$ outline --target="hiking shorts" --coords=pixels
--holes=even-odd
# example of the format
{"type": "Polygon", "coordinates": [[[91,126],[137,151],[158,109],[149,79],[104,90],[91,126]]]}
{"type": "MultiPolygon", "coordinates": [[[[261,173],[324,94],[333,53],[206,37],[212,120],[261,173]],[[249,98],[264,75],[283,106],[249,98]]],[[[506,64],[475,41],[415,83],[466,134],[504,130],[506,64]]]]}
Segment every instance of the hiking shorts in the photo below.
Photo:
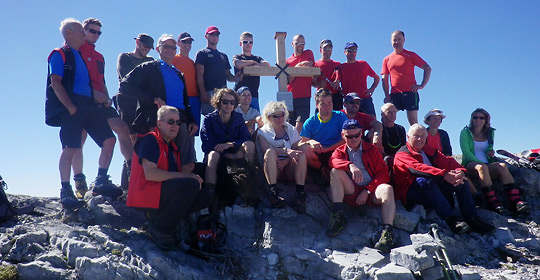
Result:
{"type": "Polygon", "coordinates": [[[391,101],[395,106],[399,111],[405,110],[410,111],[417,111],[419,108],[419,96],[417,92],[416,93],[412,92],[402,92],[400,93],[390,93],[391,101]]]}

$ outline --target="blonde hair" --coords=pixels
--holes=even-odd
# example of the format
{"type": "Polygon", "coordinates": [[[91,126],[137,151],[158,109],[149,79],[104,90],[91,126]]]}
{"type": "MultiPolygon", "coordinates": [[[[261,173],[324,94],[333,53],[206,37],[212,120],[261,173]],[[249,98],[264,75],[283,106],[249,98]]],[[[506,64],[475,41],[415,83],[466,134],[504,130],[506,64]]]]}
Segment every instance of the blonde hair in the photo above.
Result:
{"type": "Polygon", "coordinates": [[[264,108],[262,114],[263,121],[265,124],[270,123],[269,119],[268,117],[273,114],[279,112],[284,112],[285,114],[285,120],[288,120],[289,114],[287,107],[284,102],[270,101],[264,108]]]}

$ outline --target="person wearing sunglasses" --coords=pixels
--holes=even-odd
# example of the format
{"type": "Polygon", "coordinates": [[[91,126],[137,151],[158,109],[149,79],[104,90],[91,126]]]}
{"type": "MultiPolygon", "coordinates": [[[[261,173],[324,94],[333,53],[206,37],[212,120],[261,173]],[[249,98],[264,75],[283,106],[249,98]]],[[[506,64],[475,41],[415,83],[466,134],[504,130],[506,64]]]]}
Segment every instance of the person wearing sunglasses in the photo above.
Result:
{"type": "Polygon", "coordinates": [[[407,144],[400,149],[395,155],[393,168],[395,183],[395,196],[408,210],[417,204],[422,205],[427,209],[433,209],[440,218],[444,220],[455,234],[463,234],[470,230],[482,234],[492,233],[496,229],[491,225],[486,223],[479,218],[470,190],[469,184],[465,174],[466,169],[456,161],[453,157],[444,155],[438,150],[425,145],[427,137],[427,130],[422,124],[412,124],[407,134],[407,144]],[[462,217],[454,215],[454,196],[457,200],[462,217]]]}
{"type": "Polygon", "coordinates": [[[374,117],[370,115],[365,113],[361,108],[362,100],[358,94],[354,92],[350,92],[345,96],[344,101],[344,107],[341,111],[345,113],[349,119],[354,119],[358,121],[363,128],[364,131],[368,130],[369,131],[365,137],[365,140],[369,141],[381,150],[383,150],[382,145],[382,124],[378,121],[374,117]]]}
{"type": "Polygon", "coordinates": [[[179,110],[182,123],[179,128],[178,136],[175,138],[175,142],[179,149],[181,154],[182,172],[189,173],[193,171],[196,158],[194,143],[194,136],[198,129],[196,122],[191,112],[185,79],[183,74],[175,67],[172,64],[177,48],[177,43],[174,37],[169,34],[163,34],[158,40],[158,44],[155,48],[161,58],[153,61],[144,63],[136,67],[124,78],[120,84],[120,93],[127,96],[138,100],[139,105],[136,118],[133,125],[139,133],[144,134],[154,129],[156,125],[156,113],[159,108],[164,105],[173,106],[179,110]]]}
{"type": "MultiPolygon", "coordinates": [[[[239,98],[234,90],[227,88],[217,89],[216,94],[212,95],[211,104],[216,109],[204,118],[201,130],[202,151],[206,154],[207,164],[205,179],[205,185],[212,189],[215,189],[217,178],[217,169],[222,156],[231,159],[245,159],[252,164],[255,153],[255,144],[250,140],[251,136],[241,114],[233,110],[239,105],[239,98]]],[[[218,194],[222,190],[217,190],[218,194]]]]}
{"type": "Polygon", "coordinates": [[[259,56],[252,55],[252,50],[254,42],[252,33],[248,32],[243,32],[240,36],[240,40],[239,44],[242,50],[242,54],[234,55],[232,60],[234,67],[234,73],[237,78],[235,83],[234,90],[238,91],[241,87],[248,87],[251,93],[252,99],[250,106],[254,108],[258,111],[260,111],[259,101],[259,94],[260,76],[243,76],[243,67],[248,66],[270,66],[269,63],[259,56]]]}
{"type": "Polygon", "coordinates": [[[264,157],[264,172],[269,188],[270,200],[273,208],[281,208],[287,205],[283,197],[279,195],[279,191],[277,185],[277,180],[288,182],[293,180],[296,184],[296,190],[295,209],[300,213],[305,213],[306,194],[304,188],[307,170],[307,162],[305,154],[297,149],[301,138],[298,132],[287,120],[289,114],[285,103],[272,101],[267,104],[263,111],[263,120],[264,124],[258,131],[258,135],[257,139],[264,157]]]}
{"type": "Polygon", "coordinates": [[[393,223],[396,209],[393,188],[388,183],[390,179],[387,167],[378,148],[362,139],[362,127],[359,122],[353,119],[347,119],[342,126],[341,135],[345,143],[336,148],[329,162],[332,168],[330,175],[331,181],[331,190],[332,210],[326,236],[335,237],[346,227],[347,223],[344,211],[344,204],[354,207],[365,205],[376,206],[381,206],[384,229],[379,240],[374,247],[384,252],[389,252],[394,245],[393,230],[393,223]]]}
{"type": "Polygon", "coordinates": [[[526,202],[521,199],[520,192],[506,164],[502,162],[498,162],[493,148],[494,142],[494,135],[495,129],[490,126],[490,114],[484,109],[478,108],[471,113],[469,125],[464,128],[460,134],[460,146],[463,154],[462,165],[466,167],[469,175],[473,178],[478,179],[481,188],[488,202],[490,210],[502,214],[507,214],[506,209],[498,198],[493,187],[493,180],[499,179],[501,185],[503,185],[507,195],[510,210],[517,213],[526,213],[530,210],[526,202]]]}
{"type": "Polygon", "coordinates": [[[208,207],[213,201],[213,191],[201,187],[203,180],[197,174],[181,172],[181,156],[174,140],[177,136],[182,123],[178,109],[171,106],[162,105],[157,112],[157,128],[142,137],[135,145],[135,152],[126,206],[140,208],[146,212],[150,225],[146,232],[149,237],[162,249],[169,250],[173,249],[179,245],[174,233],[177,226],[188,214],[208,207]]]}

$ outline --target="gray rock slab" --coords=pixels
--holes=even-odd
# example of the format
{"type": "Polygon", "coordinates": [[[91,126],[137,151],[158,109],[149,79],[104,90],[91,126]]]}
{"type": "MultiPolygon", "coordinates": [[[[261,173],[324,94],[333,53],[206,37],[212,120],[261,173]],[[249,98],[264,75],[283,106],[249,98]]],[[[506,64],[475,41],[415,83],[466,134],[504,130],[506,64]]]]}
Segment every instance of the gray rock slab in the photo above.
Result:
{"type": "Polygon", "coordinates": [[[396,213],[394,221],[394,227],[405,230],[405,231],[410,232],[414,232],[414,230],[420,219],[420,215],[415,213],[402,210],[400,210],[396,212],[396,213]]]}
{"type": "Polygon", "coordinates": [[[375,273],[375,280],[414,280],[415,278],[411,271],[408,269],[397,265],[395,264],[391,263],[378,270],[375,273]]]}
{"type": "Polygon", "coordinates": [[[413,245],[409,245],[402,247],[396,248],[391,250],[390,257],[391,262],[404,267],[414,272],[420,271],[431,267],[435,264],[431,256],[428,256],[426,252],[422,251],[421,253],[417,253],[413,245]]]}
{"type": "Polygon", "coordinates": [[[41,280],[45,279],[50,280],[55,280],[68,279],[68,276],[72,275],[72,271],[67,269],[51,267],[49,263],[41,261],[35,261],[33,262],[17,264],[17,268],[19,279],[32,280],[41,280]]]}
{"type": "Polygon", "coordinates": [[[420,270],[420,274],[424,280],[435,280],[444,279],[445,276],[443,271],[440,265],[436,265],[432,267],[421,271],[420,270]]]}

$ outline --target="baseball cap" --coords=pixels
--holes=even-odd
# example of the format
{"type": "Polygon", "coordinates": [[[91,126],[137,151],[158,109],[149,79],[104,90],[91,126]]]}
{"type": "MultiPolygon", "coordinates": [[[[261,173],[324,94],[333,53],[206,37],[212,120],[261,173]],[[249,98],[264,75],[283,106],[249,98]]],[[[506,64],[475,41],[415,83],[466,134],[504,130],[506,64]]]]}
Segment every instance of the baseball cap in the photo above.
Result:
{"type": "Polygon", "coordinates": [[[185,32],[181,33],[178,37],[177,41],[181,41],[188,40],[194,41],[194,40],[189,33],[185,32]]]}
{"type": "Polygon", "coordinates": [[[333,44],[331,40],[329,39],[325,39],[321,41],[320,44],[320,48],[323,48],[324,46],[329,45],[333,47],[333,44]]]}
{"type": "Polygon", "coordinates": [[[425,115],[424,119],[424,123],[426,123],[427,119],[431,116],[441,116],[442,120],[443,119],[447,116],[444,115],[442,110],[438,109],[432,109],[425,115]]]}
{"type": "Polygon", "coordinates": [[[215,26],[210,26],[206,29],[206,33],[204,34],[211,34],[216,33],[220,34],[220,33],[219,29],[215,26]]]}
{"type": "Polygon", "coordinates": [[[176,42],[173,36],[174,35],[167,34],[163,34],[158,40],[158,45],[160,45],[164,42],[170,40],[174,41],[175,42],[176,42]]]}
{"type": "Polygon", "coordinates": [[[148,47],[152,48],[153,50],[154,39],[150,36],[148,34],[142,33],[141,34],[137,34],[139,35],[135,38],[133,39],[138,39],[141,43],[148,47]]]}
{"type": "Polygon", "coordinates": [[[347,120],[343,122],[342,129],[342,130],[357,129],[361,129],[362,127],[356,119],[347,119],[347,120]]]}
{"type": "Polygon", "coordinates": [[[358,45],[354,42],[348,42],[347,44],[346,42],[345,49],[354,48],[352,47],[358,48],[358,45]]]}
{"type": "Polygon", "coordinates": [[[345,102],[349,102],[355,100],[362,100],[357,93],[353,92],[349,93],[344,97],[345,102]]]}

